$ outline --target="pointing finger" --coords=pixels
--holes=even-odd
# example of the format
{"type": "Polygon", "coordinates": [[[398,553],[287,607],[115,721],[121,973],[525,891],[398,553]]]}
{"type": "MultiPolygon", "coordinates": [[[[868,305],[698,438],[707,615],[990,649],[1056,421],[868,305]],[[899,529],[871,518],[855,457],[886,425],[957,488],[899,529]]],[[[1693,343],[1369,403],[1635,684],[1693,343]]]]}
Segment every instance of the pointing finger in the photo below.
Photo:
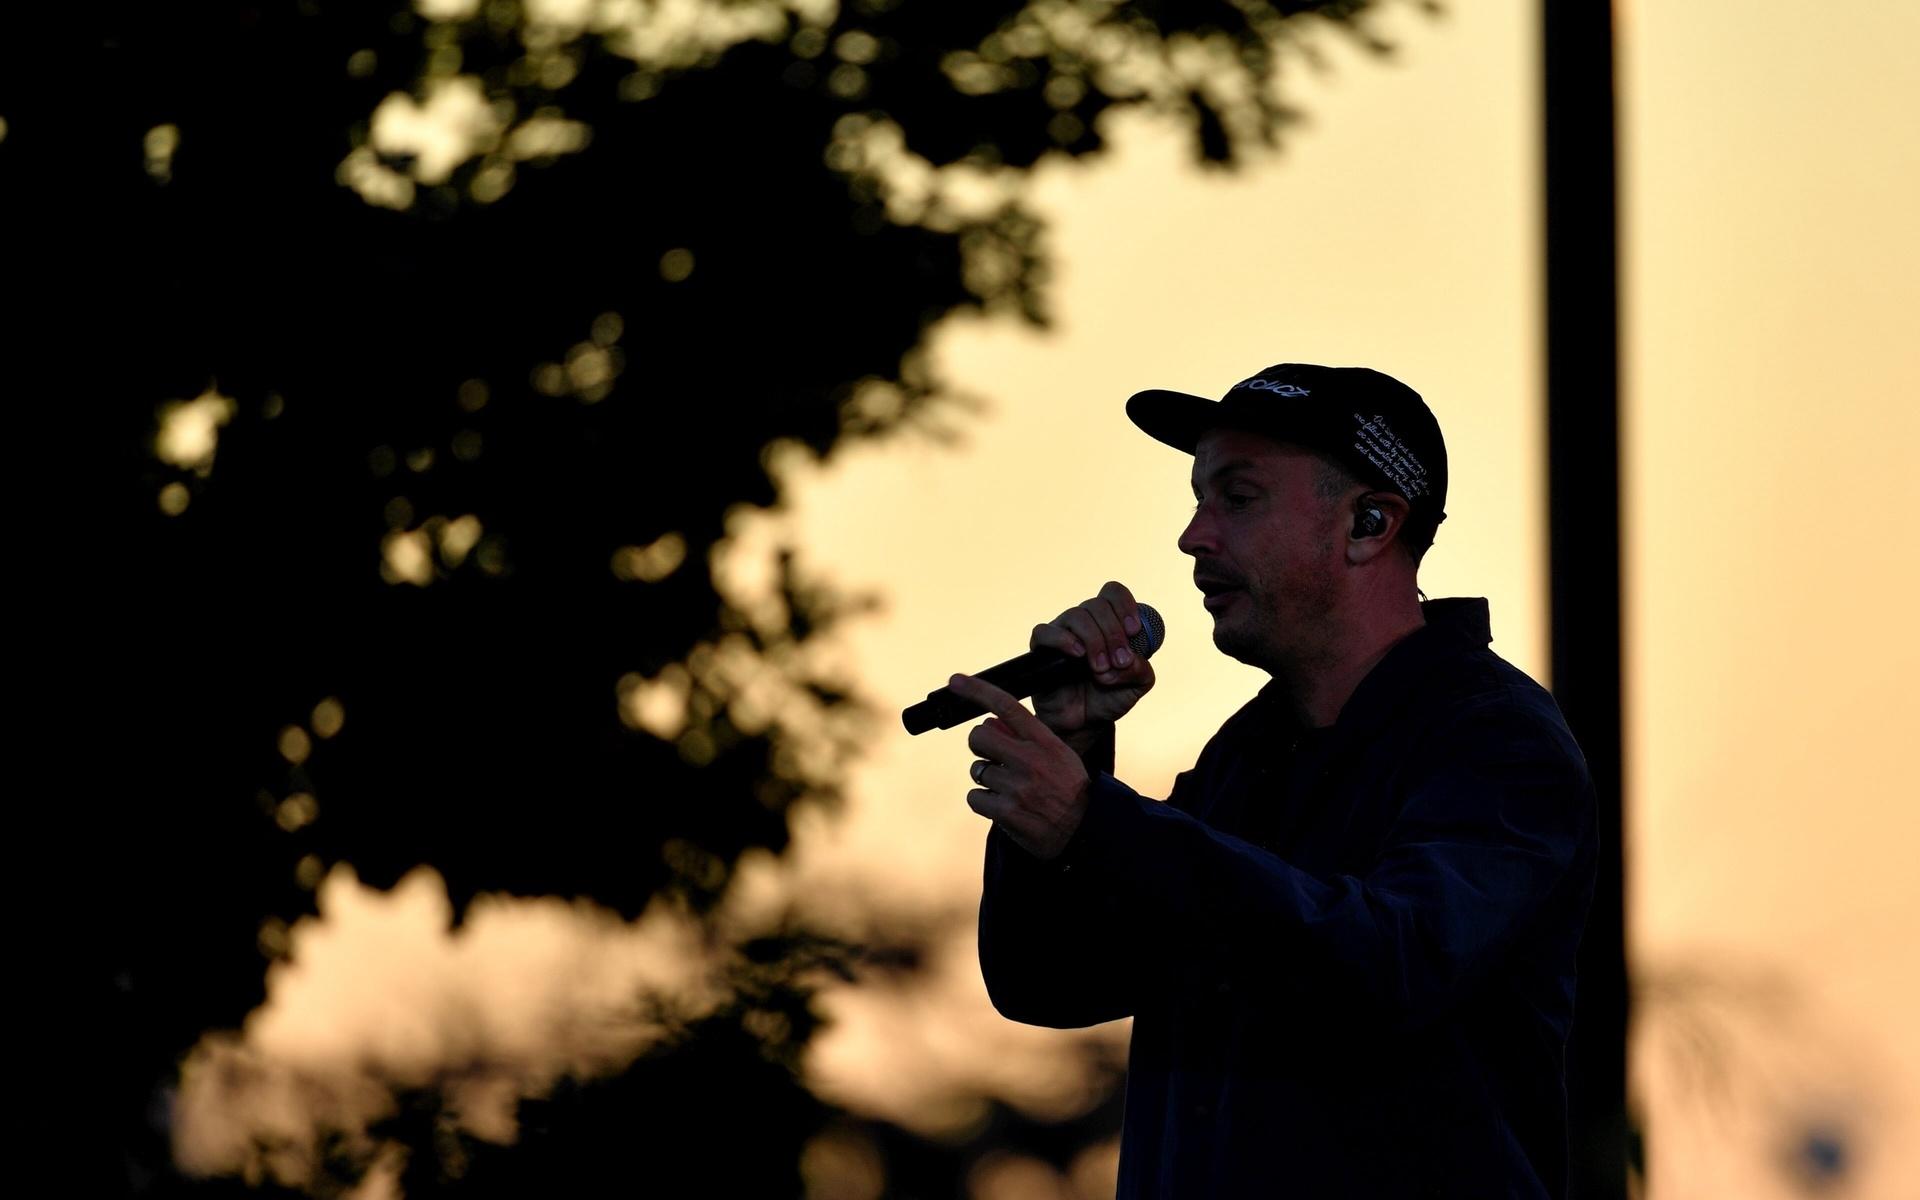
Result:
{"type": "Polygon", "coordinates": [[[995,685],[969,675],[955,675],[950,679],[949,687],[956,695],[979,704],[1012,727],[1012,731],[1023,736],[1029,733],[1037,719],[1010,694],[995,685]]]}

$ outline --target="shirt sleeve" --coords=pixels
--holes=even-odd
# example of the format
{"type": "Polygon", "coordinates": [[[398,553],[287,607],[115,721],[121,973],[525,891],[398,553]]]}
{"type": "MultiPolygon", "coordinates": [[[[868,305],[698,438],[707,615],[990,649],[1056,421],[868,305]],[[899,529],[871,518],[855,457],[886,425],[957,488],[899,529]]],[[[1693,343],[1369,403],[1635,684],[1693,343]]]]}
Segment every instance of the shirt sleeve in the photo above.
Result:
{"type": "Polygon", "coordinates": [[[1561,723],[1513,705],[1487,700],[1455,712],[1427,741],[1426,761],[1408,768],[1405,801],[1374,863],[1362,874],[1313,875],[1260,847],[1214,829],[1173,806],[1145,799],[1108,775],[1096,777],[1078,841],[1083,871],[1107,882],[1126,910],[1147,916],[1138,927],[1145,952],[1170,976],[1205,971],[1286,989],[1299,1003],[1330,1016],[1410,1029],[1437,1017],[1521,936],[1557,894],[1579,895],[1575,873],[1592,870],[1595,795],[1582,756],[1561,723]]]}
{"type": "Polygon", "coordinates": [[[988,833],[984,884],[979,917],[979,954],[983,978],[996,1009],[1011,1020],[1058,1028],[1078,1028],[1132,1015],[1137,1001],[1120,892],[1095,874],[1076,872],[1072,865],[1035,859],[995,826],[988,833]]]}
{"type": "MultiPolygon", "coordinates": [[[[1078,1028],[1134,1015],[1143,999],[1157,990],[1159,977],[1141,956],[1138,935],[1142,917],[1131,909],[1132,889],[1120,887],[1112,876],[1085,863],[1088,840],[1078,829],[1061,857],[1045,862],[1026,852],[996,827],[989,830],[978,930],[980,964],[989,995],[1001,1015],[1024,1023],[1061,1028],[1078,1028]]],[[[1193,789],[1194,770],[1175,779],[1174,800],[1193,789]]],[[[1095,773],[1095,786],[1111,774],[1095,773]]]]}

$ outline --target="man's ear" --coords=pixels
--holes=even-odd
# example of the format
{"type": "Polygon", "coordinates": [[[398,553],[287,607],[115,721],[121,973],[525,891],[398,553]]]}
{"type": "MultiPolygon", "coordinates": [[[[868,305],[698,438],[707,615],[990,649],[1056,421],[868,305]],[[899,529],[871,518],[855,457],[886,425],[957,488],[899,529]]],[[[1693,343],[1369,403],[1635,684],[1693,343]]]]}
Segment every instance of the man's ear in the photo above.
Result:
{"type": "Polygon", "coordinates": [[[1353,521],[1345,545],[1346,560],[1351,565],[1360,565],[1378,558],[1398,539],[1410,512],[1410,505],[1405,498],[1390,492],[1370,492],[1354,501],[1353,521]]]}

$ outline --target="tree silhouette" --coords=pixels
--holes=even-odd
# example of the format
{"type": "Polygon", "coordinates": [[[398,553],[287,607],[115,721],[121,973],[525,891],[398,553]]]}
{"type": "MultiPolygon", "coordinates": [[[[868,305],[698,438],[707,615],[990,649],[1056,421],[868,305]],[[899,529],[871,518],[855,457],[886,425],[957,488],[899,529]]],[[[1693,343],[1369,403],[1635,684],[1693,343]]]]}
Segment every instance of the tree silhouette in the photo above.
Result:
{"type": "MultiPolygon", "coordinates": [[[[632,918],[663,894],[708,912],[746,849],[784,850],[795,807],[834,804],[845,763],[875,716],[847,681],[816,667],[809,646],[872,599],[839,595],[779,557],[772,597],[747,596],[721,576],[731,511],[780,503],[768,449],[785,443],[823,457],[851,439],[942,435],[968,410],[918,356],[928,326],[968,308],[1044,322],[1044,230],[1020,201],[1019,180],[1042,157],[1094,155],[1111,109],[1148,108],[1190,123],[1199,160],[1224,166],[1274,138],[1290,116],[1271,89],[1287,44],[1309,53],[1321,23],[1367,42],[1365,3],[1186,3],[711,0],[678,26],[669,3],[419,0],[418,4],[203,1],[110,6],[98,15],[86,73],[95,102],[69,113],[72,271],[90,284],[87,453],[106,478],[91,544],[110,560],[115,616],[89,635],[89,660],[119,715],[98,714],[88,779],[100,806],[84,844],[112,916],[86,947],[105,1000],[111,1119],[133,1191],[230,1190],[174,1172],[156,1110],[184,1052],[206,1030],[232,1027],[263,998],[263,968],[335,862],[384,888],[421,863],[442,873],[458,913],[481,891],[586,897],[632,918]]],[[[807,970],[864,954],[798,927],[748,953],[736,996],[616,1080],[580,1082],[523,1108],[524,1146],[461,1148],[432,1089],[407,1094],[386,1133],[408,1148],[407,1192],[533,1190],[568,1161],[573,1192],[593,1169],[759,1195],[797,1191],[799,1146],[834,1115],[797,1084],[794,1057],[812,1031],[807,970]],[[643,1126],[645,1154],[607,1150],[643,1126]],[[719,1130],[735,1154],[707,1157],[719,1130]]],[[[370,1166],[347,1148],[312,1186],[342,1190],[370,1166]]]]}

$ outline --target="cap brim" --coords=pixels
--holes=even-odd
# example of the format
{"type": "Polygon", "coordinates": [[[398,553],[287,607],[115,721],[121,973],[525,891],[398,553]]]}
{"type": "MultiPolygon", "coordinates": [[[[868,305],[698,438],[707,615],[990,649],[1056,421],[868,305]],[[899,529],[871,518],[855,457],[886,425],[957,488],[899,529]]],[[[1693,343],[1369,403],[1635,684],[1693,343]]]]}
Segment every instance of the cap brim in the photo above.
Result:
{"type": "Polygon", "coordinates": [[[1250,412],[1192,394],[1163,390],[1147,390],[1131,395],[1125,408],[1129,417],[1139,428],[1161,442],[1192,455],[1202,435],[1213,429],[1245,429],[1285,441],[1296,440],[1305,445],[1320,445],[1330,440],[1327,432],[1300,414],[1269,410],[1250,412]]]}
{"type": "Polygon", "coordinates": [[[1252,411],[1194,395],[1166,390],[1149,390],[1134,394],[1125,405],[1128,416],[1138,427],[1157,440],[1189,454],[1195,453],[1200,438],[1212,429],[1248,430],[1281,441],[1324,450],[1339,456],[1340,432],[1315,419],[1315,415],[1266,407],[1252,411]]]}
{"type": "Polygon", "coordinates": [[[1126,413],[1136,426],[1157,440],[1189,454],[1193,453],[1201,434],[1220,423],[1221,405],[1216,401],[1189,394],[1165,390],[1147,390],[1133,394],[1126,403],[1126,413]]]}

